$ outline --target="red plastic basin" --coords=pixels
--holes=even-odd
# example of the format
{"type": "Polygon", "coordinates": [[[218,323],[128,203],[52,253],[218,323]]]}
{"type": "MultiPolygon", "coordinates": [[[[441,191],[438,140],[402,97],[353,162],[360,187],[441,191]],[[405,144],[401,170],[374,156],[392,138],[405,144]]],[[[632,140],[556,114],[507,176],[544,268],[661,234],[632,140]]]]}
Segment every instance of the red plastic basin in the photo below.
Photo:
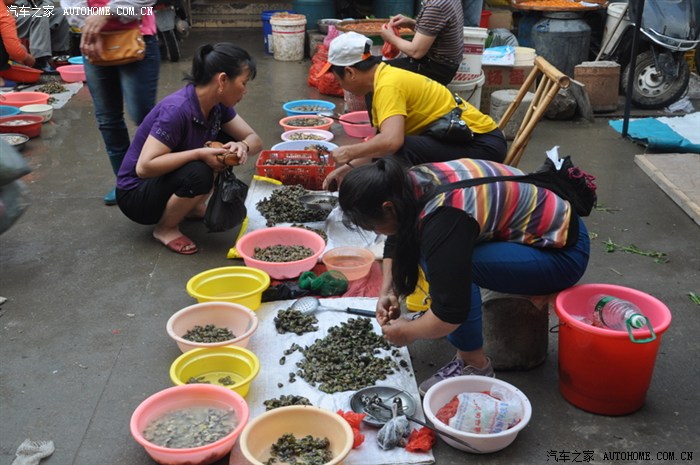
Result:
{"type": "Polygon", "coordinates": [[[40,116],[21,114],[11,116],[0,117],[0,133],[18,133],[26,135],[31,138],[40,136],[43,119],[44,118],[40,116]],[[23,124],[18,124],[14,122],[27,122],[23,124]]]}

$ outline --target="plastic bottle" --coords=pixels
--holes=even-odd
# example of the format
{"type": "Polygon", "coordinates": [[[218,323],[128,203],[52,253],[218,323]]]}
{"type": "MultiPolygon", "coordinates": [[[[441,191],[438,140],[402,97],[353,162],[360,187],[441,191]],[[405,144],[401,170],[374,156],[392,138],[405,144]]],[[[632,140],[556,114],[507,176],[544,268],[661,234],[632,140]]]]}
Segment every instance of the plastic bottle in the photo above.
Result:
{"type": "Polygon", "coordinates": [[[625,331],[629,328],[634,329],[642,328],[647,325],[647,319],[636,305],[628,301],[608,295],[598,294],[590,298],[588,309],[592,312],[592,319],[594,325],[612,329],[625,331]]]}

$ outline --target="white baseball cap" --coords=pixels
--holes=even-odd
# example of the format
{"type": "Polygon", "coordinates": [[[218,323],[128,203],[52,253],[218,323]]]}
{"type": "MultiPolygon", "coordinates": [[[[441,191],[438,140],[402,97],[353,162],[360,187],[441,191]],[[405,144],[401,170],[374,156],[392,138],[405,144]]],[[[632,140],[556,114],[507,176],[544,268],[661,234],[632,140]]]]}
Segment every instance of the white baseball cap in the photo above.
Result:
{"type": "Polygon", "coordinates": [[[372,56],[370,52],[365,52],[367,44],[372,45],[372,40],[361,34],[351,31],[340,35],[331,41],[329,48],[327,61],[317,75],[321,76],[327,72],[332,65],[341,66],[350,66],[365,60],[372,56]]]}

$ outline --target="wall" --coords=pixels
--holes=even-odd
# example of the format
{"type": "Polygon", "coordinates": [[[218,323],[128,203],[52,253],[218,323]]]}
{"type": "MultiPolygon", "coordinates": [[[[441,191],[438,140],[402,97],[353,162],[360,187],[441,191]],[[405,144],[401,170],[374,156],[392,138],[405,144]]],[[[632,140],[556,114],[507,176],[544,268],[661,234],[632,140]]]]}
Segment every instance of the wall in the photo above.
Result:
{"type": "Polygon", "coordinates": [[[189,0],[191,11],[191,23],[193,27],[202,28],[220,28],[224,27],[241,28],[262,28],[261,13],[268,10],[278,10],[291,9],[291,2],[274,2],[264,1],[232,2],[228,0],[189,0]]]}

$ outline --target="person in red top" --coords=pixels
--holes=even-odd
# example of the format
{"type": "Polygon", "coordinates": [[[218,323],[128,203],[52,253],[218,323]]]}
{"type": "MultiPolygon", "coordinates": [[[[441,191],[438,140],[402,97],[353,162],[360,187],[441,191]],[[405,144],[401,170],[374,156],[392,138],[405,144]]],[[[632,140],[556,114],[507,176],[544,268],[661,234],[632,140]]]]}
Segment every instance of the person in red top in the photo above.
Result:
{"type": "Polygon", "coordinates": [[[0,13],[0,35],[1,39],[0,46],[0,87],[4,87],[6,84],[3,73],[10,69],[10,65],[7,61],[11,60],[29,66],[34,66],[35,62],[35,58],[28,52],[21,42],[17,34],[16,24],[13,16],[8,7],[14,3],[14,0],[4,0],[5,7],[0,13]]]}

